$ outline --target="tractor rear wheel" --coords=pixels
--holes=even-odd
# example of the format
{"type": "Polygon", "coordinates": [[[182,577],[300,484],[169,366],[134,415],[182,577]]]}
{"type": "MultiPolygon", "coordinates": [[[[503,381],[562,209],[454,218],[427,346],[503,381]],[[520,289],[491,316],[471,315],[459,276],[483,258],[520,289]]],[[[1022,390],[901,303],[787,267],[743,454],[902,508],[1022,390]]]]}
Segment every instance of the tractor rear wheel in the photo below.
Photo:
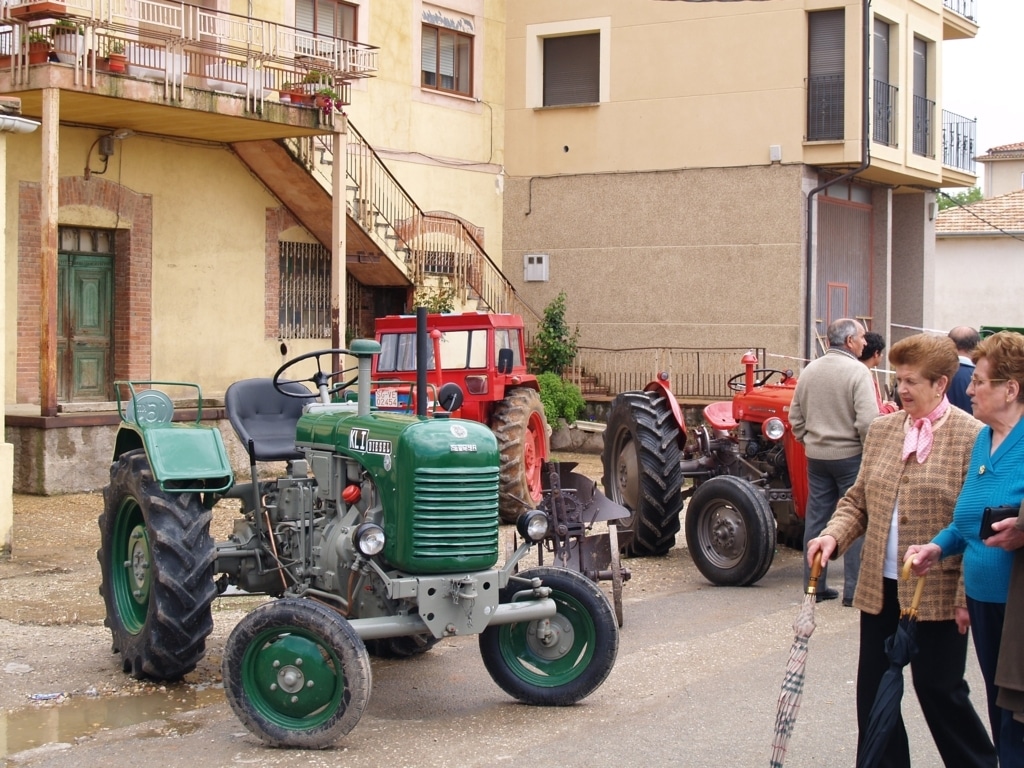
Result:
{"type": "Polygon", "coordinates": [[[285,598],[259,606],[244,617],[231,632],[225,646],[222,671],[225,690],[231,708],[250,731],[269,746],[319,749],[329,747],[355,727],[368,704],[371,687],[371,668],[366,648],[351,624],[332,609],[308,599],[285,598]]]}
{"type": "Polygon", "coordinates": [[[771,508],[763,494],[748,482],[735,476],[723,475],[701,482],[688,502],[685,518],[686,541],[691,557],[701,574],[717,586],[748,586],[760,580],[768,570],[774,557],[776,541],[776,525],[771,508]]]}
{"type": "Polygon", "coordinates": [[[500,480],[499,511],[502,522],[514,523],[523,511],[537,506],[543,498],[541,464],[549,456],[547,426],[539,393],[530,388],[517,388],[506,393],[506,397],[494,407],[491,428],[497,439],[500,456],[500,480]]]}
{"type": "Polygon", "coordinates": [[[123,671],[135,677],[175,681],[194,669],[205,653],[205,639],[213,629],[211,606],[217,590],[213,580],[215,547],[208,531],[213,513],[202,505],[198,492],[165,493],[154,478],[145,450],[138,449],[121,455],[112,466],[110,484],[104,488],[104,511],[98,519],[102,543],[97,553],[101,569],[100,591],[106,606],[106,623],[113,635],[113,650],[121,655],[123,671]]]}
{"type": "Polygon", "coordinates": [[[624,553],[631,556],[664,555],[674,546],[676,534],[680,527],[679,513],[683,503],[682,491],[683,477],[680,464],[679,427],[664,394],[653,392],[626,392],[618,395],[612,403],[607,422],[602,460],[604,469],[603,484],[608,498],[632,511],[631,517],[617,521],[620,533],[627,530],[632,532],[631,542],[623,546],[624,553]]]}
{"type": "Polygon", "coordinates": [[[616,621],[611,605],[602,590],[578,572],[552,567],[538,567],[521,572],[501,590],[500,603],[508,603],[523,587],[523,579],[540,578],[544,586],[551,588],[551,597],[557,605],[557,615],[547,619],[488,626],[478,638],[483,662],[492,678],[506,693],[527,704],[542,706],[567,706],[580,701],[599,687],[607,677],[616,659],[619,639],[616,621]]]}

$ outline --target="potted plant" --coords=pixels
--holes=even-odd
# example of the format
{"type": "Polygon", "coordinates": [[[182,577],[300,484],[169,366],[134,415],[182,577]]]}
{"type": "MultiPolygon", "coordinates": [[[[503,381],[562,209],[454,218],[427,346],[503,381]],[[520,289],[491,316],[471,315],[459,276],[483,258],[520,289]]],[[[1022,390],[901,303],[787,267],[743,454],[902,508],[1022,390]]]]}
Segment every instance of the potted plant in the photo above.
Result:
{"type": "Polygon", "coordinates": [[[288,81],[284,81],[279,90],[279,102],[285,104],[290,104],[292,101],[292,95],[294,87],[294,84],[288,81]]]}
{"type": "Polygon", "coordinates": [[[82,55],[84,46],[84,31],[81,26],[68,19],[58,19],[52,26],[50,32],[53,42],[54,50],[59,62],[73,64],[82,55]]]}
{"type": "Polygon", "coordinates": [[[331,87],[321,87],[314,93],[314,103],[323,113],[325,117],[330,117],[335,110],[340,111],[344,105],[337,93],[331,87]]]}
{"type": "Polygon", "coordinates": [[[125,54],[125,47],[123,41],[116,39],[110,39],[107,46],[108,69],[112,73],[125,73],[127,58],[125,54]]]}
{"type": "Polygon", "coordinates": [[[48,59],[50,47],[50,39],[44,34],[38,31],[34,31],[29,33],[27,37],[28,49],[28,63],[32,64],[45,63],[48,59]]]}

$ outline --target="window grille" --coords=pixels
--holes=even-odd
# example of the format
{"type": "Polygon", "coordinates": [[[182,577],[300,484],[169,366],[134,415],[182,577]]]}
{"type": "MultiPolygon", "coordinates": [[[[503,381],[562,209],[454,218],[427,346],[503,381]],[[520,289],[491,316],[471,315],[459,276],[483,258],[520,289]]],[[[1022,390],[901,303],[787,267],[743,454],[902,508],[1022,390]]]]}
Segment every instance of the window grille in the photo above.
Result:
{"type": "Polygon", "coordinates": [[[279,324],[279,336],[283,339],[315,339],[331,337],[331,260],[330,253],[319,244],[291,242],[280,242],[279,324]]]}

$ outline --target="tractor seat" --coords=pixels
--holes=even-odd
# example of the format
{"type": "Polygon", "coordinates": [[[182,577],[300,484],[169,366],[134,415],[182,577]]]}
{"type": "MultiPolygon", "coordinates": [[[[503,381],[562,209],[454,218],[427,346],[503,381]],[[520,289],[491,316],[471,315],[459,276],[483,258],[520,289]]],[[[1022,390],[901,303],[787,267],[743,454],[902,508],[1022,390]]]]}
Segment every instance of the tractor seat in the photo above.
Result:
{"type": "Polygon", "coordinates": [[[301,399],[287,396],[276,390],[270,378],[252,378],[230,384],[225,394],[225,406],[229,420],[242,444],[246,449],[250,438],[254,444],[254,453],[256,461],[289,461],[303,458],[303,453],[296,449],[295,442],[297,423],[306,404],[314,401],[315,397],[305,386],[297,382],[283,382],[281,386],[290,392],[309,395],[301,399]]]}
{"type": "Polygon", "coordinates": [[[717,430],[729,431],[737,427],[737,423],[734,418],[733,413],[733,403],[730,401],[720,401],[709,404],[705,407],[703,412],[705,418],[712,427],[717,430]]]}

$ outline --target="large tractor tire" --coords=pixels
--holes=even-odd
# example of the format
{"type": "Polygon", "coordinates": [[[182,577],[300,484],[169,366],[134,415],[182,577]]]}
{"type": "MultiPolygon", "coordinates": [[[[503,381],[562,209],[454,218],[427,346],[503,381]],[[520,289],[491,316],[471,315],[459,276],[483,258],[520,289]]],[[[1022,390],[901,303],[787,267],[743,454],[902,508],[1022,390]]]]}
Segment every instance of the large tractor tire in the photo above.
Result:
{"type": "MultiPolygon", "coordinates": [[[[549,619],[488,626],[479,637],[479,646],[484,664],[492,678],[506,693],[527,704],[542,706],[565,706],[573,704],[588,696],[604,682],[614,665],[618,647],[618,629],[612,607],[602,590],[578,572],[552,567],[537,567],[517,574],[522,579],[540,578],[544,586],[552,588],[551,597],[557,605],[557,614],[549,619]]],[[[501,591],[499,601],[506,604],[524,587],[516,578],[501,591]]]]}
{"type": "Polygon", "coordinates": [[[776,524],[770,506],[762,493],[748,482],[735,476],[724,475],[709,479],[698,486],[688,503],[685,518],[686,540],[692,559],[702,575],[717,586],[748,586],[760,580],[768,570],[774,557],[776,541],[776,524]]]}
{"type": "Polygon", "coordinates": [[[141,449],[122,454],[112,466],[110,483],[104,490],[104,511],[99,518],[101,545],[97,554],[101,569],[100,591],[106,605],[106,623],[113,635],[113,650],[121,655],[122,669],[133,677],[175,681],[194,669],[205,653],[205,640],[213,628],[211,606],[217,590],[213,579],[215,548],[209,533],[212,512],[204,507],[197,492],[167,493],[155,480],[145,451],[141,449]]]}
{"type": "Polygon", "coordinates": [[[332,609],[308,599],[285,598],[259,606],[239,621],[226,642],[222,667],[224,685],[229,703],[236,715],[253,734],[270,746],[309,749],[322,749],[330,746],[356,726],[368,704],[372,681],[370,661],[365,646],[349,622],[332,609]]]}
{"type": "Polygon", "coordinates": [[[517,388],[506,393],[506,397],[496,405],[492,418],[491,428],[496,437],[500,453],[500,483],[499,506],[500,517],[503,522],[514,523],[523,511],[537,506],[542,499],[542,463],[549,456],[547,425],[539,393],[530,388],[517,388]]]}
{"type": "Polygon", "coordinates": [[[629,518],[617,521],[619,532],[632,531],[631,541],[623,546],[624,553],[631,556],[658,556],[666,554],[674,545],[680,526],[679,514],[683,505],[679,439],[680,429],[664,394],[653,392],[624,392],[614,398],[608,417],[602,459],[604,472],[603,483],[608,498],[633,512],[629,518]]]}

